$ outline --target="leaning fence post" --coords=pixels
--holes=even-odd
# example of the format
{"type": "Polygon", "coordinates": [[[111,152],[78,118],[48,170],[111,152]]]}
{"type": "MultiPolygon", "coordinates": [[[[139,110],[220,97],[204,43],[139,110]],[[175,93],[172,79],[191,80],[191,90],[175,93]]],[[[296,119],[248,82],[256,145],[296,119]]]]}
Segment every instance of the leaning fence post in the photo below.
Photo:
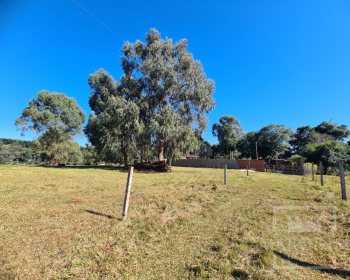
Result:
{"type": "Polygon", "coordinates": [[[321,186],[325,185],[324,184],[323,175],[323,165],[321,160],[319,165],[320,171],[320,176],[321,186]]]}
{"type": "Polygon", "coordinates": [[[314,163],[312,163],[312,181],[315,181],[315,176],[314,163]]]}
{"type": "Polygon", "coordinates": [[[126,218],[128,213],[129,203],[131,188],[133,173],[134,168],[135,167],[131,166],[129,168],[127,181],[125,193],[124,203],[123,207],[123,211],[122,216],[125,221],[126,218]]]}
{"type": "Polygon", "coordinates": [[[345,181],[345,177],[344,166],[343,161],[339,161],[339,173],[341,186],[341,190],[342,200],[347,200],[346,187],[345,181]]]}
{"type": "Polygon", "coordinates": [[[224,183],[226,186],[227,182],[227,164],[225,164],[224,169],[224,183]]]}

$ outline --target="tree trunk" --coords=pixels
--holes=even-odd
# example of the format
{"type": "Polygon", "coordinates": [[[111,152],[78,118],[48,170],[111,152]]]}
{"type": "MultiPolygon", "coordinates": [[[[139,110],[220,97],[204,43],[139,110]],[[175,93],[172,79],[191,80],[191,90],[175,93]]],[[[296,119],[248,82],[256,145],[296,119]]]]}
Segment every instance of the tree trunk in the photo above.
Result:
{"type": "Polygon", "coordinates": [[[127,166],[128,166],[128,156],[126,152],[124,150],[123,152],[123,157],[124,165],[127,166]]]}
{"type": "Polygon", "coordinates": [[[164,159],[164,140],[159,140],[158,153],[158,159],[159,161],[163,161],[164,159]]]}
{"type": "Polygon", "coordinates": [[[124,146],[124,141],[122,140],[121,144],[121,148],[123,156],[123,160],[125,167],[128,166],[128,156],[125,145],[124,146]]]}
{"type": "Polygon", "coordinates": [[[324,164],[323,167],[323,175],[326,175],[328,171],[329,167],[328,165],[324,164]]]}

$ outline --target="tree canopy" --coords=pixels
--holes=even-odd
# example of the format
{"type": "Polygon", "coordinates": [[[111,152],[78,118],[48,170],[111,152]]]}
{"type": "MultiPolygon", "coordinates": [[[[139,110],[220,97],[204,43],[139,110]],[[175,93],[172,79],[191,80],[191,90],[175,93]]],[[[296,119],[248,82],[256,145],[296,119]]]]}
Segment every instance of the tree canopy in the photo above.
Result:
{"type": "Polygon", "coordinates": [[[237,147],[239,154],[240,152],[240,157],[245,158],[255,158],[256,152],[256,145],[257,139],[258,137],[257,132],[247,132],[237,143],[237,147]]]}
{"type": "Polygon", "coordinates": [[[205,140],[200,136],[199,137],[199,145],[198,150],[195,151],[198,156],[202,158],[211,158],[213,155],[213,151],[212,146],[209,142],[205,140]]]}
{"type": "Polygon", "coordinates": [[[306,161],[317,163],[322,161],[326,172],[329,167],[335,167],[341,159],[342,160],[349,164],[349,151],[348,146],[342,142],[349,137],[350,133],[346,125],[340,125],[330,122],[323,122],[315,127],[306,126],[298,127],[290,141],[292,147],[291,154],[294,156],[303,156],[306,161]]]}
{"type": "Polygon", "coordinates": [[[38,156],[36,153],[35,148],[32,142],[30,141],[25,141],[9,139],[0,138],[0,163],[20,162],[24,162],[29,163],[37,162],[37,158],[38,156]]]}
{"type": "Polygon", "coordinates": [[[331,167],[337,166],[340,160],[344,161],[348,165],[350,162],[350,147],[346,144],[333,140],[320,143],[309,144],[305,146],[306,147],[302,150],[302,154],[306,159],[307,161],[311,162],[318,163],[322,161],[324,168],[325,173],[327,173],[328,168],[331,167]]]}
{"type": "Polygon", "coordinates": [[[205,114],[213,108],[214,104],[212,96],[214,89],[214,83],[206,77],[200,62],[195,60],[188,50],[187,41],[183,39],[176,43],[169,39],[163,39],[155,28],[146,34],[146,42],[137,41],[133,43],[128,42],[124,44],[121,58],[123,71],[123,75],[118,83],[106,71],[100,70],[90,76],[89,81],[91,92],[89,104],[93,112],[89,119],[89,123],[85,131],[92,144],[96,146],[99,151],[118,151],[123,155],[125,164],[129,163],[137,157],[143,158],[156,157],[160,160],[166,158],[171,159],[198,145],[197,131],[201,132],[206,126],[205,114]]]}
{"type": "Polygon", "coordinates": [[[292,133],[290,129],[282,125],[271,124],[261,129],[257,132],[251,132],[244,135],[237,145],[239,151],[243,157],[248,157],[254,158],[256,151],[256,143],[257,145],[259,158],[268,159],[275,158],[289,149],[289,144],[288,142],[292,133]]]}
{"type": "MultiPolygon", "coordinates": [[[[315,131],[320,134],[323,135],[329,136],[331,140],[342,141],[346,139],[346,138],[350,136],[350,132],[347,127],[346,125],[337,125],[336,123],[328,122],[322,122],[322,123],[315,127],[315,131]]],[[[325,139],[328,140],[330,139],[325,139]]]]}
{"type": "Polygon", "coordinates": [[[219,142],[218,146],[218,150],[221,155],[226,156],[230,156],[236,150],[236,146],[238,141],[243,135],[243,130],[239,122],[235,117],[226,115],[220,118],[219,123],[214,123],[212,130],[212,134],[217,137],[219,142]]]}
{"type": "Polygon", "coordinates": [[[47,160],[53,163],[59,158],[59,153],[64,150],[67,151],[67,149],[57,149],[59,145],[64,145],[65,147],[73,145],[73,136],[81,132],[83,123],[85,119],[85,115],[74,99],[67,97],[64,93],[49,92],[44,90],[39,92],[38,97],[30,101],[28,106],[23,111],[20,117],[16,120],[15,124],[24,132],[30,130],[37,132],[40,135],[38,140],[43,156],[45,156],[47,160]]]}
{"type": "Polygon", "coordinates": [[[111,162],[119,162],[122,156],[125,165],[130,164],[137,153],[137,137],[140,130],[139,113],[139,108],[135,102],[123,95],[121,87],[107,71],[101,69],[97,71],[89,77],[89,83],[91,91],[89,102],[92,112],[87,125],[84,131],[90,141],[96,148],[102,159],[111,162]]]}
{"type": "Polygon", "coordinates": [[[297,128],[296,132],[293,134],[289,143],[290,143],[292,147],[292,152],[297,153],[303,149],[307,144],[311,144],[316,143],[318,142],[320,138],[318,134],[315,129],[309,126],[304,126],[297,128]]]}

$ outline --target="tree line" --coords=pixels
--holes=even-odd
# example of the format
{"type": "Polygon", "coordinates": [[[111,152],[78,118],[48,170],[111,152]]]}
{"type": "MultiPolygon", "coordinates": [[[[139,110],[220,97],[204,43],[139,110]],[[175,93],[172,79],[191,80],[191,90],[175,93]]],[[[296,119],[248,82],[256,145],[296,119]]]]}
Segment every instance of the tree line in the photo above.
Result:
{"type": "Polygon", "coordinates": [[[207,126],[206,114],[214,108],[213,94],[215,87],[213,81],[207,77],[201,64],[188,50],[188,44],[186,40],[175,42],[169,38],[162,38],[156,29],[151,29],[146,35],[145,41],[127,42],[123,44],[121,60],[122,75],[118,81],[104,69],[99,69],[88,77],[88,83],[90,88],[89,105],[92,111],[84,128],[85,114],[74,99],[60,93],[43,90],[31,101],[16,121],[16,125],[24,133],[29,130],[37,132],[39,136],[34,146],[40,161],[52,164],[65,163],[74,163],[87,162],[94,164],[99,162],[131,164],[141,162],[166,159],[170,161],[189,154],[210,158],[260,158],[266,160],[277,158],[291,158],[302,157],[310,161],[323,161],[325,168],[334,165],[339,158],[349,162],[349,146],[343,142],[350,134],[346,126],[324,121],[316,127],[304,126],[294,131],[282,125],[271,124],[255,132],[244,133],[239,121],[234,116],[223,116],[212,128],[212,134],[218,138],[218,145],[211,145],[201,137],[207,126]],[[74,136],[84,132],[90,143],[83,151],[74,140],[74,136]]]}
{"type": "Polygon", "coordinates": [[[219,123],[215,123],[212,128],[212,134],[218,138],[218,145],[210,145],[207,141],[202,141],[199,155],[203,157],[214,158],[240,158],[263,159],[267,161],[274,159],[295,159],[302,158],[308,162],[318,163],[322,160],[325,172],[331,167],[337,166],[339,160],[343,160],[346,164],[350,165],[350,141],[346,142],[350,134],[348,127],[343,124],[339,125],[333,122],[325,121],[314,127],[308,126],[301,126],[294,131],[286,126],[282,125],[273,124],[263,127],[259,131],[244,133],[239,121],[233,116],[224,116],[220,118],[219,123]]]}
{"type": "Polygon", "coordinates": [[[20,116],[16,121],[16,125],[24,132],[31,129],[39,134],[37,145],[41,150],[42,160],[54,164],[61,162],[75,162],[74,156],[78,154],[79,147],[74,141],[74,136],[84,131],[89,141],[96,151],[97,161],[116,163],[132,164],[136,161],[148,161],[156,159],[161,161],[165,159],[171,160],[190,152],[199,144],[198,136],[202,134],[207,125],[206,115],[214,106],[213,94],[214,90],[214,82],[206,77],[202,66],[188,50],[188,44],[185,39],[175,43],[169,38],[162,38],[156,29],[152,29],[146,35],[145,42],[137,41],[133,43],[127,42],[123,45],[121,61],[123,75],[119,80],[115,80],[106,70],[101,69],[90,75],[88,79],[90,90],[89,103],[91,110],[87,125],[83,130],[85,116],[75,100],[61,93],[41,91],[36,99],[31,100],[20,116]]]}
{"type": "Polygon", "coordinates": [[[35,162],[35,154],[33,148],[33,143],[30,141],[25,141],[9,139],[0,138],[0,163],[17,162],[35,162]]]}
{"type": "MultiPolygon", "coordinates": [[[[0,164],[11,163],[39,164],[44,163],[50,163],[47,160],[47,151],[43,151],[38,141],[25,141],[13,139],[0,138],[0,164]]],[[[79,147],[79,149],[75,149],[75,144],[72,150],[68,145],[68,149],[61,149],[55,153],[56,162],[71,164],[94,165],[98,163],[95,149],[90,145],[83,147],[79,147]]]]}

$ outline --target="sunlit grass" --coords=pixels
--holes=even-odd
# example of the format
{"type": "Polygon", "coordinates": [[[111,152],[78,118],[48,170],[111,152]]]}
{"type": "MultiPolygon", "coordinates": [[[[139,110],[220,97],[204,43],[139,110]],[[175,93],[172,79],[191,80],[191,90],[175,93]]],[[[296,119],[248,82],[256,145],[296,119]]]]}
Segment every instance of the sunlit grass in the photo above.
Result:
{"type": "Polygon", "coordinates": [[[228,170],[228,184],[223,186],[223,170],[212,169],[173,168],[173,173],[134,173],[128,220],[120,220],[127,173],[119,170],[31,167],[15,166],[0,166],[0,279],[118,279],[231,279],[235,277],[243,279],[336,279],[342,276],[301,267],[279,257],[273,251],[279,252],[304,262],[350,270],[350,204],[340,200],[339,178],[326,176],[324,188],[319,186],[319,180],[314,182],[308,177],[253,172],[249,174],[235,170],[228,170]]]}

